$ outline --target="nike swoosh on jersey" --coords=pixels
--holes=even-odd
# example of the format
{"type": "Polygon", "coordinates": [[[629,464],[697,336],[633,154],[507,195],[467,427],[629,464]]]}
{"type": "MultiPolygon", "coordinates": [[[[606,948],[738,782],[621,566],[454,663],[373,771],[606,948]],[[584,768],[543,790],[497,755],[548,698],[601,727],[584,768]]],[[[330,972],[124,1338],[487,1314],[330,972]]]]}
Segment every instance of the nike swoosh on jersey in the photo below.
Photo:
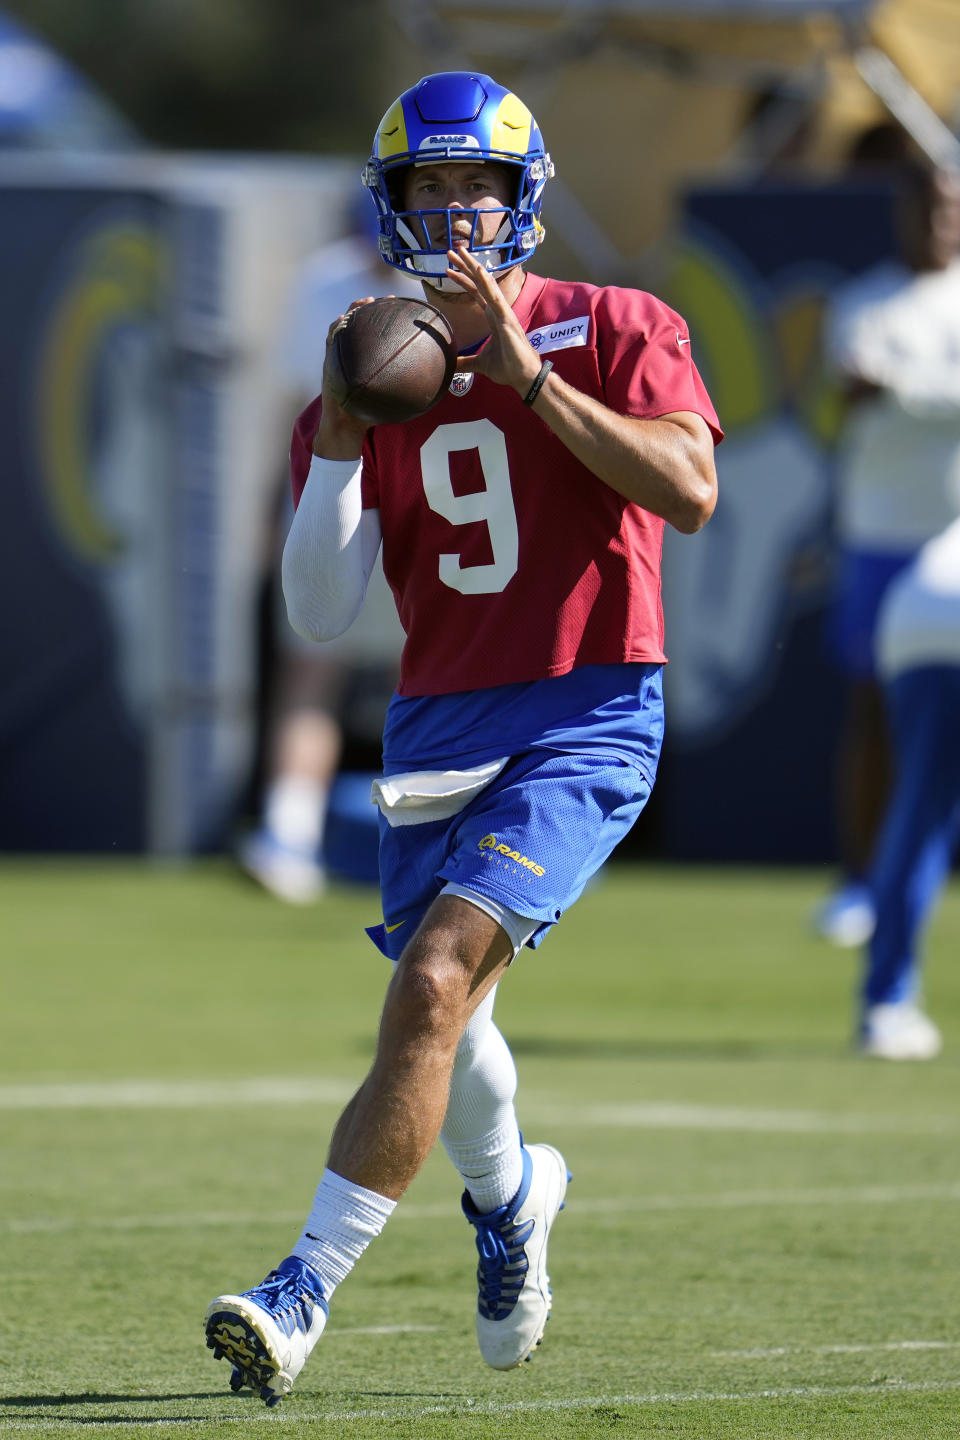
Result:
{"type": "Polygon", "coordinates": [[[407,922],[404,920],[391,924],[386,924],[384,928],[387,934],[391,933],[407,922]]]}
{"type": "Polygon", "coordinates": [[[691,343],[690,338],[682,338],[679,331],[677,333],[677,342],[678,346],[686,345],[691,343]]]}

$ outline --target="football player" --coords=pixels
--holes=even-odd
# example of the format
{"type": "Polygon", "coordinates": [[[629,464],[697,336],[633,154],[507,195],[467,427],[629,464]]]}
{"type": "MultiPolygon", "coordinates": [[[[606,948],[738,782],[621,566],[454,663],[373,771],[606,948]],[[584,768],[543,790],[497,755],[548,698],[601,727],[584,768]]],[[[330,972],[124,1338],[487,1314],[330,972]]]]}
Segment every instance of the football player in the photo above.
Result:
{"type": "Polygon", "coordinates": [[[337,1124],[314,1204],[291,1254],[258,1287],[217,1298],[207,1311],[208,1344],[232,1362],[234,1387],[251,1385],[269,1405],[288,1391],[324,1327],[331,1295],[387,1219],[439,1137],[464,1182],[463,1212],[476,1233],[479,1290],[476,1324],[482,1358],[499,1370],[519,1366],[541,1341],[551,1305],[546,1243],[570,1178],[563,1156],[551,1145],[523,1143],[515,1110],[516,1072],[508,1045],[491,1018],[497,984],[524,946],[537,949],[636,820],[653,786],[663,730],[660,559],[664,523],[694,533],[709,519],[717,497],[714,445],[722,437],[681,317],[649,293],[541,278],[525,268],[544,236],[540,207],[554,168],[534,118],[521,100],[483,73],[453,72],[427,76],[399,97],[382,119],[363,178],[377,209],[382,259],[423,282],[425,294],[454,328],[460,359],[448,395],[419,419],[367,429],[324,393],[300,415],[292,443],[292,480],[297,509],[282,562],[288,613],[296,631],[318,641],[343,633],[362,603],[367,576],[379,550],[406,636],[400,679],[384,728],[383,779],[373,787],[380,811],[383,923],[369,932],[394,964],[371,1071],[337,1124]]]}
{"type": "Polygon", "coordinates": [[[861,1048],[867,1055],[888,1060],[927,1060],[936,1057],[942,1046],[941,1032],[920,1006],[921,944],[933,907],[947,878],[960,826],[960,582],[960,519],[921,549],[915,561],[892,582],[878,614],[877,661],[890,714],[896,761],[896,780],[881,829],[869,883],[876,909],[876,925],[866,949],[859,1018],[861,1048]]]}

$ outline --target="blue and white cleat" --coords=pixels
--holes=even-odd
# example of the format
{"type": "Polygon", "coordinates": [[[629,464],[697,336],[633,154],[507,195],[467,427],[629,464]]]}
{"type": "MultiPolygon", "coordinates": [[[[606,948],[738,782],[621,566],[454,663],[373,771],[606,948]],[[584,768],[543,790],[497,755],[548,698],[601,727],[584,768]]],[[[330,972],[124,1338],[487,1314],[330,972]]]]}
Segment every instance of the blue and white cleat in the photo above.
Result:
{"type": "Polygon", "coordinates": [[[477,1337],[483,1358],[491,1367],[503,1370],[513,1369],[529,1358],[542,1339],[551,1308],[551,1293],[547,1268],[547,1242],[550,1229],[564,1202],[569,1175],[563,1156],[550,1145],[534,1144],[523,1148],[523,1178],[517,1194],[510,1203],[484,1215],[475,1210],[468,1194],[463,1196],[462,1207],[467,1220],[475,1227],[479,1262],[477,1271],[478,1287],[477,1337]]]}
{"type": "Polygon", "coordinates": [[[240,1295],[220,1295],[208,1308],[205,1325],[208,1348],[214,1349],[215,1359],[227,1358],[233,1366],[230,1384],[234,1392],[248,1386],[271,1408],[289,1393],[325,1326],[329,1308],[317,1272],[295,1256],[287,1257],[261,1284],[240,1295]]]}

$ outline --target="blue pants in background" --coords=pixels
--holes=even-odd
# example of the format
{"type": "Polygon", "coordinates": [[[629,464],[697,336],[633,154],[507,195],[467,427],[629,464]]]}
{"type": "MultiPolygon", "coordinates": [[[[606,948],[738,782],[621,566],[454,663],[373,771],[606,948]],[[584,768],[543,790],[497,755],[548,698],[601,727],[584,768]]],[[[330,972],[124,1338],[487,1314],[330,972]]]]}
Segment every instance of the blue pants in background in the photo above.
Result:
{"type": "Polygon", "coordinates": [[[937,897],[949,873],[953,847],[960,829],[960,667],[932,666],[904,672],[888,685],[887,694],[895,745],[897,778],[879,840],[870,878],[878,918],[870,946],[862,996],[865,1007],[913,999],[919,987],[919,943],[937,897]]]}

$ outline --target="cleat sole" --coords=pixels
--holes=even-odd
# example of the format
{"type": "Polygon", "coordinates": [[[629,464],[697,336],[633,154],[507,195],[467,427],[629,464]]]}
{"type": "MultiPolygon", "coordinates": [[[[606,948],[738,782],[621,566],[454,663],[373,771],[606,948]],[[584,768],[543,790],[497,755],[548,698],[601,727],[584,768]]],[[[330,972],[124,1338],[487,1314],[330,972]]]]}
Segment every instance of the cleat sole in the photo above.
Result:
{"type": "Polygon", "coordinates": [[[236,1312],[221,1312],[211,1316],[207,1323],[207,1345],[214,1350],[215,1358],[227,1358],[233,1367],[230,1384],[235,1392],[245,1386],[249,1387],[271,1406],[280,1402],[283,1394],[275,1394],[270,1385],[280,1379],[277,1368],[257,1332],[236,1312]]]}
{"type": "Polygon", "coordinates": [[[322,1332],[329,1312],[319,1276],[298,1257],[290,1255],[260,1285],[242,1294],[221,1294],[207,1308],[205,1324],[207,1343],[218,1358],[229,1361],[230,1387],[235,1392],[245,1387],[272,1408],[291,1392],[295,1380],[322,1332]]]}

